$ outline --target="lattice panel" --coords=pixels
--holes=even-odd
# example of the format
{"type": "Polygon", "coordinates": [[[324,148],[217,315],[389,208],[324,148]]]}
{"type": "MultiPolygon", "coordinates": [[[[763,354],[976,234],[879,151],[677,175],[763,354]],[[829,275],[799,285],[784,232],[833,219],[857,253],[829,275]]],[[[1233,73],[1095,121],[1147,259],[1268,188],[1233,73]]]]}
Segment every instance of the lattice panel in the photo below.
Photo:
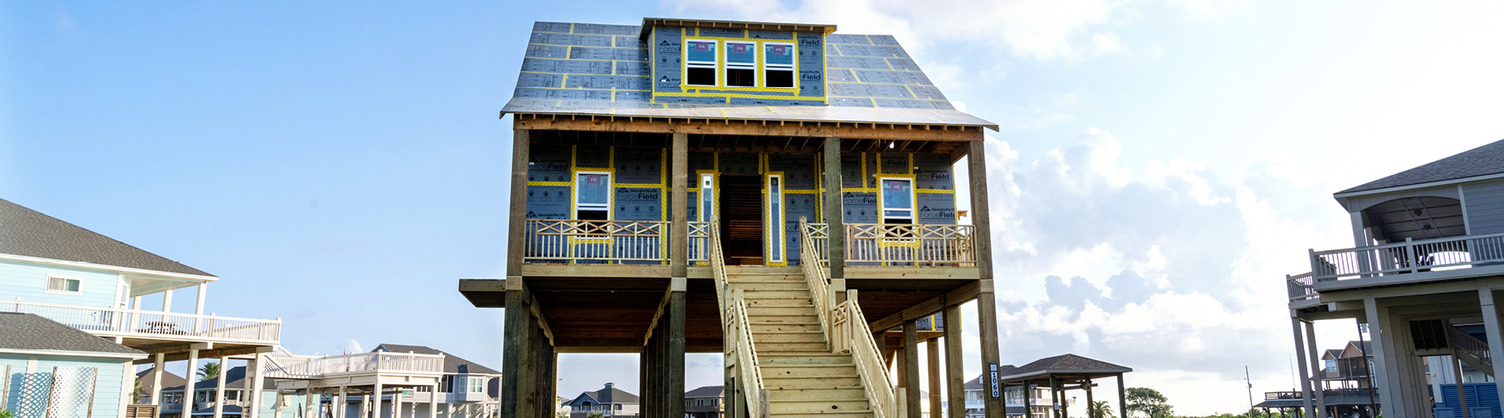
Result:
{"type": "Polygon", "coordinates": [[[15,399],[15,404],[9,407],[16,413],[17,418],[45,418],[52,386],[53,376],[52,373],[19,373],[20,378],[11,384],[16,386],[18,395],[15,399]]]}
{"type": "Polygon", "coordinates": [[[54,370],[48,418],[92,418],[93,412],[91,406],[94,395],[98,369],[93,367],[56,367],[54,370]]]}

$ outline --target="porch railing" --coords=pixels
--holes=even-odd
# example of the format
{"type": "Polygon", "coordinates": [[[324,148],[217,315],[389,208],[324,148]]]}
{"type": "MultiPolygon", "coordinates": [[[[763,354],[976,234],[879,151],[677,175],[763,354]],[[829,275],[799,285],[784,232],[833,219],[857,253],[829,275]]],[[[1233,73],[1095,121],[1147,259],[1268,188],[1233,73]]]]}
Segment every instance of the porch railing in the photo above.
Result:
{"type": "MultiPolygon", "coordinates": [[[[850,352],[856,366],[875,417],[880,418],[896,417],[898,409],[895,391],[888,374],[888,370],[859,305],[854,301],[847,301],[837,305],[835,295],[829,286],[826,269],[815,263],[802,263],[802,268],[811,291],[813,303],[817,311],[822,330],[826,333],[832,352],[850,352]]],[[[808,260],[815,259],[820,247],[814,234],[822,229],[812,227],[801,219],[802,232],[801,258],[808,260]]]]}
{"type": "MultiPolygon", "coordinates": [[[[844,225],[845,260],[847,265],[873,264],[877,265],[948,266],[968,267],[975,266],[976,258],[974,235],[975,227],[970,225],[925,224],[873,224],[849,223],[844,225]]],[[[829,263],[829,226],[823,223],[808,223],[804,227],[808,232],[822,263],[829,263]]]]}
{"type": "Polygon", "coordinates": [[[1414,273],[1442,269],[1474,267],[1487,263],[1504,263],[1504,234],[1461,236],[1416,241],[1408,239],[1404,242],[1374,246],[1309,252],[1313,278],[1318,282],[1414,273]]]}
{"type": "Polygon", "coordinates": [[[279,343],[281,321],[217,316],[117,308],[80,306],[11,300],[0,302],[0,311],[30,313],[97,335],[116,337],[145,337],[207,341],[262,343],[279,343]]]}
{"type": "Polygon", "coordinates": [[[668,261],[667,240],[669,222],[652,221],[586,220],[528,219],[526,225],[524,262],[545,263],[655,263],[668,261]]]}
{"type": "Polygon", "coordinates": [[[443,374],[444,355],[388,352],[370,352],[333,356],[307,356],[267,355],[267,364],[262,368],[268,377],[281,378],[309,379],[332,375],[384,372],[399,373],[443,374]]]}
{"type": "Polygon", "coordinates": [[[710,235],[711,223],[705,222],[690,221],[688,224],[688,262],[692,265],[708,265],[709,261],[710,235]]]}
{"type": "Polygon", "coordinates": [[[1289,297],[1291,302],[1303,301],[1316,299],[1318,296],[1314,288],[1314,282],[1311,272],[1306,273],[1292,276],[1288,275],[1286,277],[1289,297]]]}
{"type": "MultiPolygon", "coordinates": [[[[741,393],[740,400],[744,402],[749,418],[766,418],[769,414],[768,395],[762,379],[759,360],[756,353],[746,308],[745,297],[742,288],[733,291],[730,287],[718,232],[712,228],[707,231],[709,260],[717,291],[719,306],[722,317],[723,342],[727,361],[726,368],[738,379],[741,393]]],[[[736,394],[731,394],[730,398],[736,398],[736,394]]]]}

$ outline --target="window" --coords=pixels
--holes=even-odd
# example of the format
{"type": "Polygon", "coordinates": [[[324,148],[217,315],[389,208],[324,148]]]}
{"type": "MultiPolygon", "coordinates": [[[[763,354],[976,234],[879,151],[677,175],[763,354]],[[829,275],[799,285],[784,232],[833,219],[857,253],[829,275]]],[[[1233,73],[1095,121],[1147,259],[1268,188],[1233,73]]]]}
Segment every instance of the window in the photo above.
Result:
{"type": "Polygon", "coordinates": [[[685,84],[693,86],[718,86],[716,75],[717,42],[712,40],[686,40],[685,45],[685,84]]]}
{"type": "Polygon", "coordinates": [[[794,88],[794,46],[790,43],[764,43],[764,83],[766,87],[777,88],[794,88]]]}
{"type": "Polygon", "coordinates": [[[725,74],[726,86],[733,87],[757,87],[756,73],[757,51],[756,42],[742,42],[726,41],[726,65],[725,74]]]}
{"type": "Polygon", "coordinates": [[[768,260],[775,263],[784,262],[783,241],[782,234],[785,228],[781,203],[782,196],[781,189],[781,175],[769,175],[767,179],[767,188],[768,214],[769,224],[767,229],[768,239],[768,260]]]}
{"type": "Polygon", "coordinates": [[[610,220],[610,202],[611,178],[609,173],[599,172],[578,172],[576,184],[575,219],[584,220],[610,220]]]}
{"type": "Polygon", "coordinates": [[[81,281],[82,280],[62,277],[49,276],[48,278],[47,291],[53,292],[72,293],[80,293],[81,281]]]}
{"type": "Polygon", "coordinates": [[[614,407],[615,410],[622,410],[623,406],[624,405],[619,404],[615,404],[614,407]]]}
{"type": "Polygon", "coordinates": [[[881,183],[881,194],[883,223],[909,224],[914,223],[914,202],[912,186],[912,180],[897,178],[882,178],[881,183]]]}
{"type": "Polygon", "coordinates": [[[1337,360],[1325,360],[1325,366],[1328,372],[1333,372],[1337,371],[1337,360]]]}
{"type": "Polygon", "coordinates": [[[714,199],[713,178],[713,174],[703,174],[701,178],[701,186],[699,192],[700,204],[698,209],[699,219],[700,222],[709,222],[713,220],[715,212],[714,209],[714,199]]]}
{"type": "Polygon", "coordinates": [[[480,377],[470,377],[469,380],[469,392],[476,393],[481,393],[485,391],[485,379],[480,377]]]}

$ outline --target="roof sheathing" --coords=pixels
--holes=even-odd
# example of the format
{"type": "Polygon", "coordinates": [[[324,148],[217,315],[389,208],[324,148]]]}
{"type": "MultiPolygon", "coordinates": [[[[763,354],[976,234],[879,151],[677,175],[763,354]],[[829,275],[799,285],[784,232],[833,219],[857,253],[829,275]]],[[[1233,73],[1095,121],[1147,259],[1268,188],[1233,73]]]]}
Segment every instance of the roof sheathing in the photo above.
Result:
{"type": "MultiPolygon", "coordinates": [[[[548,22],[534,24],[514,95],[500,113],[505,114],[736,121],[760,121],[909,125],[932,127],[982,127],[996,130],[998,125],[956,110],[891,35],[827,35],[825,39],[827,106],[783,106],[675,103],[653,102],[648,47],[640,37],[643,27],[635,26],[548,22]]],[[[715,22],[745,25],[777,25],[772,23],[683,20],[678,22],[715,22]]],[[[797,25],[815,28],[835,28],[827,25],[797,25]]]]}

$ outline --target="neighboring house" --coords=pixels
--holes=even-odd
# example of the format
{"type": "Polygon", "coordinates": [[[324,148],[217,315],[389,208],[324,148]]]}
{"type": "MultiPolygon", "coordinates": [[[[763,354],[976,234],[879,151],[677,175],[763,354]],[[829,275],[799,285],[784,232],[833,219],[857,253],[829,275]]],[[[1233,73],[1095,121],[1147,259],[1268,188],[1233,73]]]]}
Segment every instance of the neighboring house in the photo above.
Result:
{"type": "MultiPolygon", "coordinates": [[[[373,351],[435,355],[444,355],[443,372],[438,390],[441,395],[438,407],[444,417],[469,417],[482,418],[489,417],[497,409],[501,372],[443,351],[424,346],[414,345],[380,344],[373,351]]],[[[428,388],[418,387],[403,395],[402,402],[413,402],[416,409],[410,412],[420,417],[426,417],[428,407],[425,403],[428,388]]]]}
{"type": "Polygon", "coordinates": [[[568,403],[571,410],[570,418],[585,418],[594,413],[598,413],[606,417],[635,417],[639,415],[639,397],[614,387],[614,383],[604,383],[603,389],[591,392],[583,392],[568,403]]]}
{"type": "MultiPolygon", "coordinates": [[[[359,417],[390,418],[489,418],[496,414],[501,372],[479,364],[430,347],[415,345],[381,344],[369,352],[330,356],[267,355],[266,378],[276,381],[280,397],[317,402],[318,409],[301,413],[334,418],[359,417]]],[[[300,418],[291,410],[284,410],[276,418],[300,418]]]]}
{"type": "MultiPolygon", "coordinates": [[[[983,389],[980,376],[964,383],[966,414],[966,418],[980,418],[984,416],[982,401],[983,389]]],[[[1023,386],[1010,386],[1005,390],[1004,397],[1008,417],[1023,417],[1023,386]]],[[[1047,387],[1029,387],[1033,397],[1029,408],[1033,411],[1032,417],[1045,417],[1050,410],[1051,403],[1047,387]]],[[[1003,370],[1014,367],[1010,365],[1004,365],[1003,370]]]]}
{"type": "Polygon", "coordinates": [[[131,363],[148,357],[145,352],[108,341],[34,314],[0,312],[0,409],[14,412],[18,418],[71,417],[91,414],[95,417],[123,417],[130,395],[132,370],[131,363]]]}
{"type": "MultiPolygon", "coordinates": [[[[535,21],[528,36],[515,38],[522,63],[512,95],[500,113],[511,125],[509,208],[505,279],[461,279],[459,289],[476,307],[507,308],[502,348],[505,399],[500,418],[530,417],[551,407],[546,396],[561,352],[637,353],[646,382],[641,395],[645,416],[683,417],[685,352],[723,352],[731,356],[726,402],[752,413],[842,413],[896,417],[901,401],[908,410],[924,409],[917,390],[906,390],[900,400],[890,383],[853,365],[882,363],[886,344],[867,331],[908,328],[940,311],[940,321],[962,321],[960,305],[975,300],[980,347],[961,348],[959,326],[926,327],[946,335],[947,370],[959,369],[964,353],[980,353],[968,361],[999,365],[988,207],[985,132],[998,126],[957,109],[892,35],[843,33],[832,24],[647,18],[635,25],[535,21]],[[835,366],[814,371],[826,380],[788,377],[814,356],[835,366]],[[762,326],[775,314],[793,321],[780,328],[762,326]],[[969,205],[973,224],[961,224],[957,208],[969,205]],[[957,192],[961,173],[969,176],[970,193],[957,192]],[[826,332],[856,327],[864,332],[826,332]]],[[[916,366],[896,370],[913,389],[926,388],[916,366]]],[[[1002,395],[983,400],[993,417],[1002,416],[1002,395]]],[[[904,338],[906,356],[918,359],[917,339],[904,338]]],[[[964,384],[964,375],[944,375],[946,387],[964,384]]],[[[963,394],[956,390],[949,403],[960,404],[963,394]]]]}
{"type": "MultiPolygon", "coordinates": [[[[192,394],[186,393],[187,384],[162,389],[162,416],[168,418],[204,417],[213,415],[217,396],[218,382],[216,378],[195,382],[192,394]],[[191,402],[191,408],[186,406],[185,400],[191,402]]],[[[239,418],[245,415],[245,409],[251,405],[250,389],[251,379],[246,379],[246,367],[238,366],[221,372],[225,377],[222,415],[228,417],[239,418]]],[[[272,416],[277,408],[277,383],[268,379],[264,384],[261,400],[260,416],[272,416]]],[[[282,400],[287,410],[302,410],[301,399],[295,397],[282,400]]]]}
{"type": "MultiPolygon", "coordinates": [[[[246,356],[268,351],[279,343],[280,320],[248,319],[206,314],[207,285],[220,279],[213,275],[0,198],[0,288],[0,311],[33,313],[123,346],[151,351],[155,369],[164,369],[167,357],[193,365],[182,369],[194,370],[200,358],[218,358],[222,363],[232,356],[246,356]],[[161,309],[142,310],[148,298],[161,309]]],[[[111,388],[117,399],[129,400],[132,384],[122,379],[110,379],[124,386],[111,388]]],[[[162,398],[153,394],[145,398],[155,403],[162,398]]],[[[145,386],[157,390],[164,386],[155,382],[145,386]]],[[[124,414],[121,408],[109,409],[124,414]]]]}
{"type": "Polygon", "coordinates": [[[688,418],[720,418],[725,410],[722,403],[724,392],[724,386],[718,385],[714,386],[704,386],[685,392],[685,413],[688,418]]]}
{"type": "MultiPolygon", "coordinates": [[[[1307,252],[1311,272],[1285,277],[1302,383],[1302,407],[1312,414],[1325,403],[1318,386],[1324,364],[1315,347],[1315,321],[1342,321],[1341,329],[1352,329],[1355,321],[1367,327],[1377,403],[1386,417],[1431,415],[1435,388],[1426,383],[1421,357],[1449,356],[1491,376],[1496,376],[1493,362],[1504,357],[1504,334],[1496,302],[1504,285],[1504,141],[1498,141],[1333,194],[1348,216],[1354,247],[1329,250],[1314,249],[1307,252]]],[[[1498,412],[1504,388],[1497,388],[1486,407],[1498,412]]],[[[1462,416],[1462,411],[1435,409],[1436,414],[1462,416]]],[[[1455,376],[1463,368],[1449,367],[1455,376]]]]}
{"type": "Polygon", "coordinates": [[[1322,355],[1322,369],[1320,374],[1323,388],[1328,389],[1363,389],[1371,387],[1370,365],[1373,357],[1367,351],[1372,349],[1367,341],[1350,341],[1341,349],[1328,349],[1322,355]]]}
{"type": "MultiPolygon", "coordinates": [[[[1326,416],[1337,417],[1359,417],[1370,418],[1375,416],[1378,399],[1372,389],[1370,371],[1373,357],[1368,353],[1372,348],[1368,341],[1350,341],[1339,349],[1330,349],[1322,351],[1318,384],[1313,386],[1322,388],[1321,397],[1326,416]]],[[[1265,393],[1265,399],[1253,406],[1256,408],[1283,413],[1294,413],[1303,406],[1302,391],[1276,391],[1265,393]]]]}
{"type": "MultiPolygon", "coordinates": [[[[159,393],[153,386],[158,381],[155,375],[157,370],[153,367],[138,371],[135,378],[139,385],[139,389],[136,394],[133,403],[144,404],[152,404],[151,397],[153,393],[159,393]]],[[[187,384],[187,380],[177,375],[170,372],[165,372],[161,378],[160,383],[163,388],[178,387],[183,386],[187,384]]],[[[178,392],[179,399],[163,393],[163,404],[181,403],[181,392],[178,392]]]]}

